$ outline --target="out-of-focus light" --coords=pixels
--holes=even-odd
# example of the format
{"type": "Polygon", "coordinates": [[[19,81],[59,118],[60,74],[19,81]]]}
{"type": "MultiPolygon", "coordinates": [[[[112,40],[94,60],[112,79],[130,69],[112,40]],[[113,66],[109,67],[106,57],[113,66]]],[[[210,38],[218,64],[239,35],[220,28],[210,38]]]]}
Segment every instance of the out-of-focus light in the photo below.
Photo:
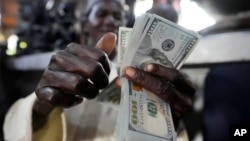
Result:
{"type": "Polygon", "coordinates": [[[151,0],[144,0],[142,1],[137,1],[135,4],[134,10],[135,16],[136,17],[137,17],[143,14],[143,13],[147,13],[145,12],[150,9],[152,7],[153,1],[151,0]]]}
{"type": "Polygon", "coordinates": [[[46,6],[45,6],[47,10],[48,10],[52,9],[54,4],[54,0],[49,0],[46,4],[46,6]]]}
{"type": "Polygon", "coordinates": [[[10,56],[12,56],[16,54],[16,50],[8,50],[10,49],[6,50],[6,54],[10,56]]]}
{"type": "Polygon", "coordinates": [[[211,17],[195,2],[188,0],[181,0],[181,13],[178,24],[186,28],[196,31],[198,31],[214,24],[215,24],[215,20],[211,17]]]}
{"type": "MultiPolygon", "coordinates": [[[[189,0],[181,0],[180,2],[180,6],[181,14],[179,15],[179,19],[178,24],[186,28],[191,30],[198,31],[214,24],[215,22],[215,20],[206,13],[196,2],[189,0]]],[[[137,0],[137,2],[135,4],[135,10],[134,8],[135,16],[137,17],[144,13],[152,7],[153,1],[151,0],[137,0]]]]}
{"type": "Polygon", "coordinates": [[[22,49],[26,49],[28,45],[27,44],[27,43],[23,41],[19,43],[19,47],[22,49]]]}
{"type": "Polygon", "coordinates": [[[129,11],[130,9],[130,7],[126,4],[125,6],[124,4],[124,9],[125,11],[129,11]]]}
{"type": "Polygon", "coordinates": [[[8,39],[7,40],[7,47],[6,54],[11,56],[16,54],[17,50],[17,43],[19,38],[17,37],[19,36],[14,35],[10,35],[8,39]]]}

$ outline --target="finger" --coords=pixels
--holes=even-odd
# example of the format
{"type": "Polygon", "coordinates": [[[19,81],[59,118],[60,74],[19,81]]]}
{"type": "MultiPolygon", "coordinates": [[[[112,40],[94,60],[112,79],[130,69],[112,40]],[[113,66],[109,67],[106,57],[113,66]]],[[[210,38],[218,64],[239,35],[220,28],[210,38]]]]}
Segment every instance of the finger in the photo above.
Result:
{"type": "Polygon", "coordinates": [[[70,94],[65,94],[61,93],[58,89],[50,87],[44,87],[42,88],[36,89],[36,94],[39,100],[44,101],[46,103],[48,103],[54,106],[61,106],[67,108],[65,107],[70,107],[78,104],[82,102],[83,100],[83,98],[70,94]]]}
{"type": "Polygon", "coordinates": [[[184,95],[174,88],[175,87],[170,86],[164,91],[166,92],[162,91],[163,93],[159,95],[158,96],[164,101],[168,102],[173,108],[177,117],[181,117],[184,113],[188,112],[192,107],[192,101],[188,96],[184,95]]]}
{"type": "Polygon", "coordinates": [[[109,55],[111,54],[111,53],[115,48],[117,39],[117,35],[115,33],[109,32],[105,34],[104,35],[98,42],[96,46],[97,48],[103,51],[109,55]]]}
{"type": "Polygon", "coordinates": [[[104,69],[109,76],[110,70],[110,63],[106,53],[96,48],[91,47],[87,47],[79,45],[79,44],[72,43],[70,44],[66,47],[65,51],[75,55],[76,56],[83,59],[88,58],[94,59],[95,60],[101,63],[104,69]]]}
{"type": "Polygon", "coordinates": [[[38,87],[39,88],[48,87],[52,87],[56,88],[61,92],[66,93],[70,93],[73,95],[77,95],[82,96],[89,99],[95,98],[99,91],[99,90],[96,86],[92,84],[85,79],[79,75],[74,73],[66,72],[61,72],[57,71],[57,72],[46,69],[44,73],[42,79],[39,84],[38,87]]]}
{"type": "Polygon", "coordinates": [[[36,99],[34,104],[33,106],[33,110],[38,114],[44,116],[48,115],[54,108],[54,105],[53,105],[49,102],[39,99],[36,99]]]}
{"type": "Polygon", "coordinates": [[[153,75],[163,78],[171,82],[175,87],[175,88],[191,97],[193,97],[195,93],[195,89],[191,82],[184,77],[179,71],[173,68],[169,68],[161,66],[162,65],[154,64],[150,64],[146,66],[146,71],[153,75]]]}
{"type": "Polygon", "coordinates": [[[97,61],[93,59],[86,57],[82,57],[80,58],[70,53],[65,52],[61,51],[63,52],[58,52],[56,55],[52,56],[51,61],[49,65],[49,69],[53,70],[70,72],[79,74],[85,78],[90,78],[90,79],[94,84],[96,86],[99,88],[103,88],[107,86],[109,82],[108,77],[108,75],[105,71],[101,64],[97,61]]]}
{"type": "Polygon", "coordinates": [[[183,95],[170,84],[168,82],[161,79],[158,78],[160,77],[156,77],[138,69],[132,68],[133,67],[128,67],[124,69],[123,74],[126,78],[140,86],[143,87],[148,90],[157,95],[165,101],[169,103],[180,113],[186,112],[187,109],[190,109],[191,105],[191,101],[187,96],[183,95]]]}
{"type": "Polygon", "coordinates": [[[155,77],[155,76],[148,74],[145,72],[138,69],[132,68],[133,67],[128,67],[124,69],[123,74],[127,79],[137,84],[138,85],[143,87],[157,95],[162,95],[167,92],[169,85],[167,82],[168,81],[161,81],[163,80],[155,77]]]}
{"type": "Polygon", "coordinates": [[[118,76],[115,81],[115,84],[119,87],[121,88],[121,80],[118,76]]]}

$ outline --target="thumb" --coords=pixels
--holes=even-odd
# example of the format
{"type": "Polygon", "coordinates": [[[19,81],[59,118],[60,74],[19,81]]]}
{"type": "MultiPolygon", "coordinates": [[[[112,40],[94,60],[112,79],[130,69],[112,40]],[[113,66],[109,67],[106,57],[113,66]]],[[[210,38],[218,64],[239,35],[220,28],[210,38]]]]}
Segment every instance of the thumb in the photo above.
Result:
{"type": "Polygon", "coordinates": [[[97,48],[103,51],[109,55],[114,49],[116,45],[117,37],[117,35],[115,33],[109,32],[105,34],[104,34],[102,38],[100,39],[96,45],[96,49],[97,48]]]}

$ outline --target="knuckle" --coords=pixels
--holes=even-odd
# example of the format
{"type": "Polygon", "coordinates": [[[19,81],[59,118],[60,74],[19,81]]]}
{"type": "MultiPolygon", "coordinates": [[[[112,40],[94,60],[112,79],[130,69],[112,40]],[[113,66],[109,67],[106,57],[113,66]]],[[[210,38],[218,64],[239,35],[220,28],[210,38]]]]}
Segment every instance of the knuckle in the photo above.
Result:
{"type": "Polygon", "coordinates": [[[79,46],[78,44],[74,43],[70,43],[70,45],[69,43],[65,49],[66,51],[74,53],[74,52],[78,52],[76,51],[79,46]]]}
{"type": "Polygon", "coordinates": [[[164,83],[160,83],[157,88],[157,91],[159,95],[163,95],[167,94],[168,88],[169,90],[169,85],[164,83]]]}
{"type": "Polygon", "coordinates": [[[177,70],[173,69],[172,73],[173,71],[172,76],[172,80],[170,81],[183,80],[184,78],[184,77],[181,72],[180,72],[177,70]]]}
{"type": "Polygon", "coordinates": [[[84,80],[80,75],[76,75],[74,81],[73,80],[73,85],[72,85],[75,90],[84,80]]]}
{"type": "Polygon", "coordinates": [[[101,72],[98,70],[102,69],[102,67],[101,63],[97,62],[94,63],[94,62],[90,64],[88,70],[90,77],[96,76],[95,75],[99,72],[101,72]]]}
{"type": "Polygon", "coordinates": [[[35,92],[37,96],[38,99],[48,102],[52,103],[56,103],[57,100],[56,93],[52,88],[48,87],[45,87],[37,89],[36,88],[35,92]]]}
{"type": "Polygon", "coordinates": [[[159,97],[165,101],[170,102],[171,102],[171,95],[169,90],[169,86],[164,83],[160,83],[158,86],[156,91],[158,92],[156,93],[159,97]]]}
{"type": "Polygon", "coordinates": [[[75,43],[69,43],[66,47],[66,49],[69,49],[74,47],[78,45],[75,43]]]}
{"type": "Polygon", "coordinates": [[[63,52],[64,51],[59,51],[57,52],[53,55],[51,57],[50,64],[53,63],[58,63],[62,62],[63,56],[62,58],[63,52]]]}
{"type": "Polygon", "coordinates": [[[137,70],[135,70],[135,78],[134,76],[135,81],[139,84],[142,84],[144,82],[145,78],[145,73],[141,71],[137,70]]]}

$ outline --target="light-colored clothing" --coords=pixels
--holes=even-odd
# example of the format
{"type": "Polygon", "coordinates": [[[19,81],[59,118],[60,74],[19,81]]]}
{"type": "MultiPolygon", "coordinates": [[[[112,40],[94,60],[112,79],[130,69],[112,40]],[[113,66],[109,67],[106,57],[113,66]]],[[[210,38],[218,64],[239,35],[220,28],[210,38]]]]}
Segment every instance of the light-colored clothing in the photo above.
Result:
{"type": "MultiPolygon", "coordinates": [[[[34,133],[32,133],[32,108],[34,103],[36,99],[36,95],[33,93],[27,97],[20,99],[14,103],[8,112],[5,118],[4,125],[4,135],[6,141],[71,141],[115,141],[117,140],[114,136],[116,121],[119,109],[118,104],[114,104],[111,102],[102,102],[98,101],[98,98],[94,100],[85,100],[80,104],[74,107],[65,109],[59,108],[54,109],[50,114],[46,123],[42,128],[38,130],[34,133]]],[[[184,129],[182,132],[179,132],[177,141],[188,141],[187,133],[184,129]]],[[[111,82],[117,75],[116,70],[116,66],[112,63],[111,67],[112,69],[109,79],[111,82]]]]}
{"type": "MultiPolygon", "coordinates": [[[[46,125],[34,133],[32,133],[32,121],[31,117],[33,104],[36,98],[35,93],[26,98],[18,100],[11,108],[5,118],[4,131],[6,141],[70,141],[115,141],[116,139],[113,135],[115,128],[116,123],[116,119],[118,112],[118,105],[114,105],[109,103],[104,103],[98,102],[94,100],[86,100],[77,106],[67,109],[61,109],[57,108],[50,114],[46,125]]],[[[179,134],[178,141],[187,141],[187,133],[184,131],[179,134]]]]}
{"type": "Polygon", "coordinates": [[[36,98],[35,93],[26,98],[18,100],[11,108],[6,116],[4,126],[5,140],[10,141],[29,141],[33,140],[46,141],[99,141],[97,140],[106,141],[114,141],[113,133],[115,128],[116,118],[118,111],[118,106],[114,105],[97,102],[94,100],[90,101],[86,100],[77,106],[67,109],[63,109],[57,108],[51,113],[45,126],[37,131],[32,135],[32,121],[31,117],[32,111],[32,106],[36,98]]]}

